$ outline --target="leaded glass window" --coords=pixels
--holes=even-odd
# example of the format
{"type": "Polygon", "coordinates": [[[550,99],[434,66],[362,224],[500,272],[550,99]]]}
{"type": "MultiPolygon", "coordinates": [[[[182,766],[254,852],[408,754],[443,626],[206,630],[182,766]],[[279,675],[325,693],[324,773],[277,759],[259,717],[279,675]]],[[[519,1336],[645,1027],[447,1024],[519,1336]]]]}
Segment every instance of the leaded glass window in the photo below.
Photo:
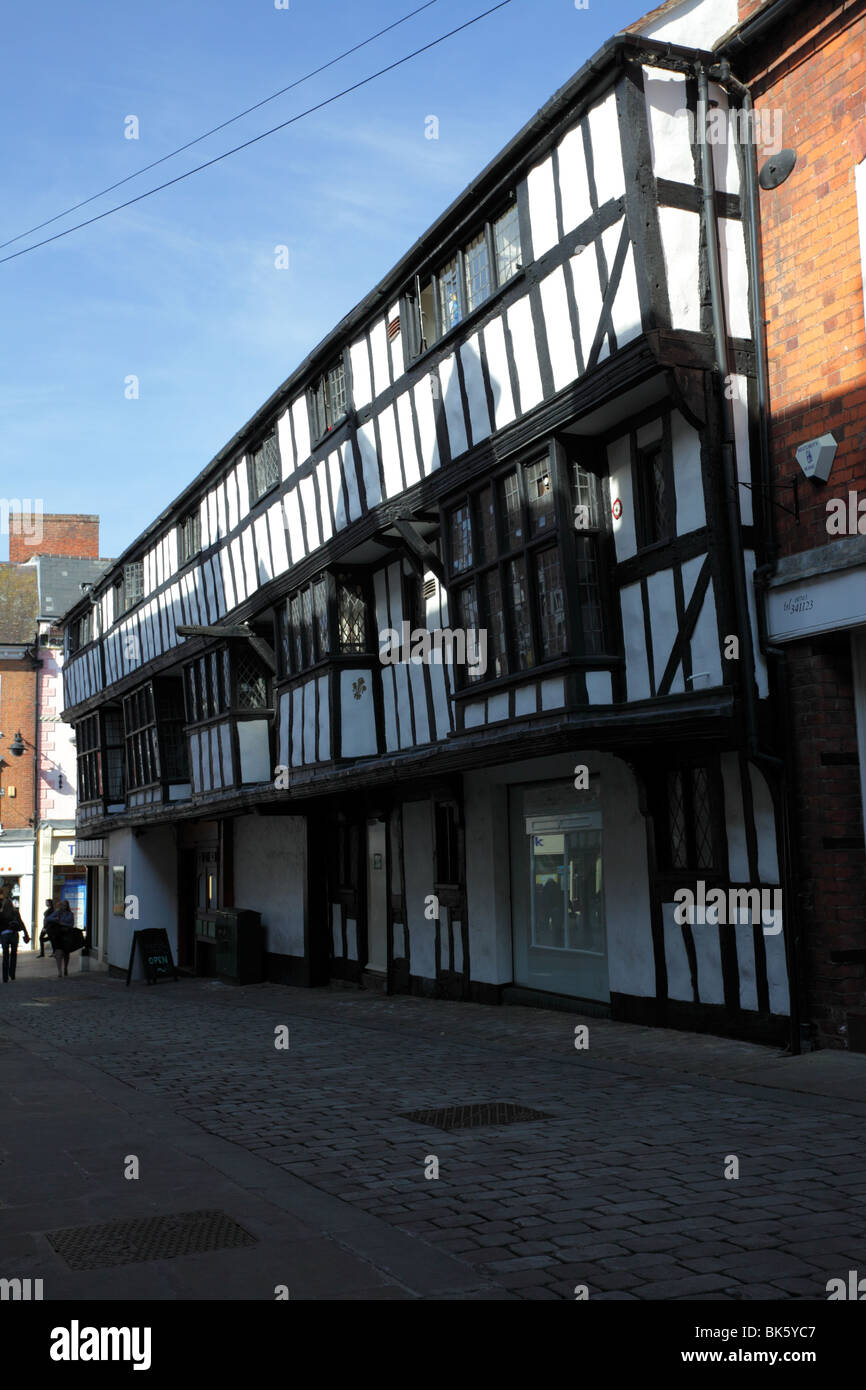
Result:
{"type": "Polygon", "coordinates": [[[359,653],[367,650],[366,633],[366,607],[361,586],[355,583],[341,582],[338,586],[338,631],[340,651],[344,653],[359,653]]]}
{"type": "Polygon", "coordinates": [[[493,234],[496,262],[497,283],[501,284],[508,280],[520,269],[521,249],[517,206],[514,204],[493,223],[493,234]]]}
{"type": "Polygon", "coordinates": [[[466,282],[467,312],[470,312],[490,296],[492,285],[490,258],[486,231],[483,231],[467,245],[464,255],[466,282]]]}
{"type": "Polygon", "coordinates": [[[265,438],[258,447],[251,452],[251,472],[252,500],[256,501],[272,487],[278,483],[280,478],[280,460],[276,434],[272,433],[265,438]]]}

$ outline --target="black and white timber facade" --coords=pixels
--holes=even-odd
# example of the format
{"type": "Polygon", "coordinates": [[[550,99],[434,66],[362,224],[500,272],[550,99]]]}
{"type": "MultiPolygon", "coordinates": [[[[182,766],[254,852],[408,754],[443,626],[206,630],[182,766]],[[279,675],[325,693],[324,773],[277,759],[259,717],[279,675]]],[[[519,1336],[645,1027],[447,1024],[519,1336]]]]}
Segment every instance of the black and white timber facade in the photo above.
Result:
{"type": "Polygon", "coordinates": [[[74,724],[79,766],[78,853],[98,874],[124,868],[118,911],[102,897],[99,949],[125,970],[133,929],[165,925],[181,965],[192,966],[195,909],[230,904],[262,914],[268,978],[308,986],[339,980],[468,1000],[546,1002],[642,1021],[782,1040],[789,1029],[789,921],[678,921],[677,890],[780,889],[785,868],[767,666],[759,641],[752,575],[763,564],[750,245],[748,147],[701,145],[695,114],[702,87],[724,109],[737,100],[709,53],[627,35],[612,40],[555,96],[90,591],[66,621],[65,718],[74,724]],[[411,631],[485,633],[486,661],[412,660],[411,631]]]}

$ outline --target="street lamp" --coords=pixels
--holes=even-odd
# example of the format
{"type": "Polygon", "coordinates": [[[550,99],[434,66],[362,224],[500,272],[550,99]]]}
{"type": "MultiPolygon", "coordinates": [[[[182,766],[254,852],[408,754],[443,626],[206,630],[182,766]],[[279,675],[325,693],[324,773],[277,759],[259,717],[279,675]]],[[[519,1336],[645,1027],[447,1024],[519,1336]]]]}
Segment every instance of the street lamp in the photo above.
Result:
{"type": "Polygon", "coordinates": [[[25,751],[25,743],[19,729],[16,734],[14,739],[10,746],[9,751],[13,756],[18,757],[22,756],[25,751]]]}

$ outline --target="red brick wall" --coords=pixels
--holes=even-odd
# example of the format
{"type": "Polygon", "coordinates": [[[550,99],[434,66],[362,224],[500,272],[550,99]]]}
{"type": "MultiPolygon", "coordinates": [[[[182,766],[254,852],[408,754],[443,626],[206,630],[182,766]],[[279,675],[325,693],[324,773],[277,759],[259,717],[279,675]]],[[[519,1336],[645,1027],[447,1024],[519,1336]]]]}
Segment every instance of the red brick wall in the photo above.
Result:
{"type": "Polygon", "coordinates": [[[36,675],[32,669],[24,669],[24,663],[17,661],[0,661],[0,730],[4,734],[0,744],[0,755],[8,765],[0,769],[0,784],[6,793],[0,800],[0,824],[4,829],[27,829],[30,818],[35,815],[34,778],[34,755],[35,733],[34,704],[36,675]],[[25,753],[18,758],[8,751],[19,729],[26,744],[25,753]],[[9,787],[15,787],[15,798],[8,795],[9,787]]]}
{"type": "Polygon", "coordinates": [[[749,73],[756,107],[782,110],[782,146],[795,149],[798,161],[790,177],[778,189],[760,192],[774,470],[777,481],[789,485],[778,491],[780,500],[790,503],[790,480],[799,474],[800,525],[784,512],[776,511],[777,534],[784,554],[826,544],[827,500],[860,488],[866,497],[866,343],[854,169],[865,150],[859,146],[866,105],[866,6],[860,3],[837,20],[838,1],[812,0],[801,17],[774,32],[773,45],[763,44],[756,77],[749,73]],[[839,445],[829,480],[824,486],[805,479],[794,456],[797,446],[829,431],[839,445]]]}
{"type": "Polygon", "coordinates": [[[73,556],[84,558],[99,558],[99,517],[93,515],[21,513],[12,513],[9,520],[10,540],[10,561],[25,562],[36,555],[73,556]]]}
{"type": "MultiPolygon", "coordinates": [[[[785,184],[759,194],[768,346],[772,468],[778,502],[791,506],[790,479],[798,477],[801,521],[776,508],[773,517],[781,556],[835,543],[827,531],[827,500],[857,489],[866,498],[866,340],[854,168],[866,151],[861,131],[866,110],[866,0],[844,8],[838,1],[812,0],[753,51],[734,59],[735,74],[750,84],[757,110],[782,111],[781,144],[796,151],[797,164],[785,184]],[[794,455],[797,446],[830,431],[839,444],[828,483],[818,484],[804,478],[794,455]]],[[[846,1011],[866,1004],[866,976],[862,964],[833,965],[831,952],[866,946],[866,867],[849,636],[790,644],[785,659],[791,697],[790,757],[796,788],[794,828],[801,946],[801,1007],[822,1046],[846,1046],[846,1011]]]]}

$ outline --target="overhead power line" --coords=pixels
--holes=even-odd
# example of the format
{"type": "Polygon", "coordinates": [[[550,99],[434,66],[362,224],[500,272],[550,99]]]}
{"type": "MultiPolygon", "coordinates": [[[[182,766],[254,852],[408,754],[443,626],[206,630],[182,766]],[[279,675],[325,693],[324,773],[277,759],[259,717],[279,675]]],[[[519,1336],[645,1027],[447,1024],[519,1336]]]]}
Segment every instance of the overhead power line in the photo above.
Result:
{"type": "Polygon", "coordinates": [[[402,66],[501,9],[511,4],[513,0],[499,0],[499,2],[456,27],[333,95],[254,137],[157,186],[81,222],[1,258],[0,264],[16,259],[108,217],[190,177],[259,142],[373,82],[380,77],[402,66]]]}
{"type": "Polygon", "coordinates": [[[1,250],[26,236],[34,233],[104,196],[231,125],[316,76],[437,3],[440,0],[428,0],[423,4],[288,85],[163,156],[50,218],[0,244],[1,250]]]}

